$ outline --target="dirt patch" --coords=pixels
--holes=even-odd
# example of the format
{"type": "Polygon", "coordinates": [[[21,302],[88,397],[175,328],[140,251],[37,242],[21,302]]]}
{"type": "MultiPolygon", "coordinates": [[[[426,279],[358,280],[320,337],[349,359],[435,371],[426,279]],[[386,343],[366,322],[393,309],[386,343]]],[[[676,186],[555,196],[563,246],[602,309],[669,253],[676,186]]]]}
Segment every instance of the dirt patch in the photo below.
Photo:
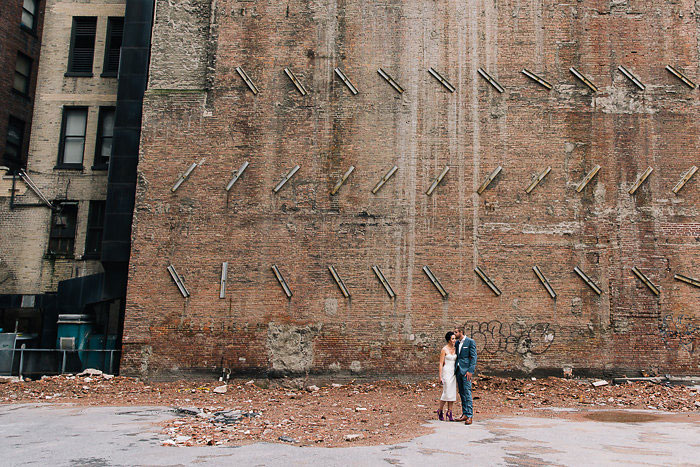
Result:
{"type": "MultiPolygon", "coordinates": [[[[430,432],[425,422],[434,418],[442,388],[435,382],[406,383],[395,381],[378,381],[370,383],[320,384],[316,386],[302,379],[256,380],[232,380],[222,389],[224,383],[188,380],[148,383],[134,378],[94,376],[82,377],[64,375],[33,381],[0,383],[0,403],[69,403],[77,405],[138,406],[168,406],[173,408],[174,418],[161,424],[163,433],[167,434],[171,445],[239,445],[260,441],[324,447],[389,444],[399,443],[430,432]]],[[[474,382],[475,423],[498,416],[525,415],[546,418],[575,418],[628,423],[643,422],[641,415],[622,411],[632,409],[646,409],[677,412],[671,418],[700,414],[700,396],[698,389],[645,382],[595,387],[587,380],[553,378],[537,379],[514,379],[479,375],[474,382]]],[[[462,424],[455,424],[455,429],[470,429],[462,424]]],[[[459,417],[460,411],[457,405],[453,413],[459,417]]]]}
{"type": "Polygon", "coordinates": [[[586,414],[584,418],[591,420],[601,422],[624,423],[641,423],[658,420],[661,416],[646,412],[622,411],[597,411],[586,414]]]}

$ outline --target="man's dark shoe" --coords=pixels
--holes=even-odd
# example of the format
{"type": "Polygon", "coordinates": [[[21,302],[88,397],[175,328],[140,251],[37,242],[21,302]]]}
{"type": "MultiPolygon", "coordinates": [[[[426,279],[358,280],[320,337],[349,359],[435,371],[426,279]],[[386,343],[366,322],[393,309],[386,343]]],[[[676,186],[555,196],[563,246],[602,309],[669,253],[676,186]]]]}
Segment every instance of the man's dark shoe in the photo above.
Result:
{"type": "Polygon", "coordinates": [[[466,417],[465,425],[471,425],[472,423],[472,417],[468,417],[467,419],[466,417]]]}
{"type": "Polygon", "coordinates": [[[463,414],[460,418],[453,420],[456,422],[462,422],[468,420],[468,418],[464,415],[463,414]]]}

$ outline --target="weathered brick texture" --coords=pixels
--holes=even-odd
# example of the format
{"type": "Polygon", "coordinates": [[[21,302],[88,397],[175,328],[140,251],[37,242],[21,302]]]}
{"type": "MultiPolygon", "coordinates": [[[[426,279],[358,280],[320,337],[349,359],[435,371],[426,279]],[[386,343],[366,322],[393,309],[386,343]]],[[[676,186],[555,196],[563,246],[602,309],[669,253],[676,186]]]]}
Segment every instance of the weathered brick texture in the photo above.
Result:
{"type": "Polygon", "coordinates": [[[31,127],[32,112],[37,76],[37,72],[43,25],[44,1],[36,1],[35,29],[31,31],[21,27],[22,8],[23,0],[5,0],[0,5],[0,100],[1,104],[0,109],[0,166],[5,164],[4,158],[9,118],[10,116],[25,122],[24,140],[22,142],[22,162],[26,163],[27,149],[31,127]],[[33,60],[27,93],[24,95],[13,89],[14,77],[18,53],[21,53],[33,60]]]}
{"type": "Polygon", "coordinates": [[[602,1],[556,2],[392,1],[288,2],[219,0],[213,13],[207,1],[157,2],[150,90],[146,95],[124,342],[123,372],[159,377],[174,373],[210,371],[222,365],[242,372],[419,375],[434,373],[444,332],[461,323],[477,341],[480,370],[521,371],[556,370],[564,366],[600,373],[651,369],[671,373],[699,373],[700,289],[672,280],[675,273],[700,276],[699,187],[697,176],[676,196],[670,191],[688,167],[699,162],[698,90],[690,90],[663,68],[670,63],[699,81],[699,12],[694,1],[602,1]],[[182,275],[192,296],[184,300],[165,269],[172,263],[182,275]],[[450,294],[444,301],[420,269],[428,264],[450,294]],[[398,295],[392,302],[370,269],[378,264],[398,295]],[[353,296],[344,300],[326,268],[334,264],[353,296]],[[504,292],[497,298],[472,271],[478,264],[504,292]],[[636,265],[662,290],[657,299],[630,271],[636,265]],[[276,263],[295,294],[288,301],[269,267],[276,263]],[[204,161],[174,194],[169,189],[191,162],[204,161]],[[538,264],[559,296],[552,300],[531,270],[538,264]],[[599,86],[594,95],[568,72],[573,65],[599,86]],[[520,74],[525,67],[555,84],[549,92],[520,74]],[[585,271],[604,291],[599,297],[575,275],[574,265],[585,271]],[[647,87],[642,93],[616,69],[621,64],[632,70],[647,87]],[[218,299],[221,262],[230,262],[226,298],[218,299]],[[311,92],[303,98],[282,71],[288,66],[311,92]],[[453,83],[457,92],[451,94],[427,73],[432,66],[453,83]],[[503,171],[480,197],[475,192],[485,177],[501,164],[503,171]],[[376,73],[380,66],[407,90],[400,96],[376,73]],[[223,187],[244,160],[251,164],[228,194],[223,187]],[[354,97],[332,71],[339,66],[360,90],[354,97]],[[574,189],[596,163],[603,169],[580,194],[574,189]],[[431,197],[424,192],[446,164],[452,169],[431,197]],[[334,198],[328,192],[351,164],[357,168],[334,198]],[[627,190],[649,165],[655,170],[633,197],[627,190]],[[271,190],[296,163],[302,168],[277,195],[271,190]],[[254,96],[234,70],[241,65],[261,91],[254,96]],[[375,196],[370,191],[393,164],[400,169],[375,196]],[[499,94],[476,71],[481,66],[507,89],[499,94]],[[524,189],[548,165],[553,170],[530,195],[524,189]],[[182,36],[177,28],[167,28],[169,17],[190,25],[182,36]],[[182,68],[171,58],[186,53],[190,60],[182,68]]]}
{"type": "MultiPolygon", "coordinates": [[[[106,199],[107,170],[93,170],[100,106],[114,106],[116,102],[117,79],[101,77],[108,18],[124,16],[125,0],[84,1],[76,0],[47,0],[38,2],[46,12],[42,35],[41,61],[34,64],[37,75],[36,96],[27,164],[27,171],[44,195],[51,200],[70,200],[79,202],[74,253],[71,257],[58,257],[48,254],[51,214],[47,207],[36,207],[9,209],[11,178],[0,179],[0,294],[34,294],[57,291],[59,281],[101,272],[103,268],[99,261],[84,257],[89,207],[89,201],[106,199]],[[76,170],[57,169],[63,106],[88,106],[83,168],[76,170]],[[65,77],[68,63],[73,16],[97,16],[97,26],[92,77],[65,77]]],[[[20,203],[36,203],[40,200],[23,182],[19,182],[20,196],[15,200],[20,203]]],[[[0,137],[4,143],[5,134],[1,132],[0,137]]],[[[17,16],[22,2],[18,2],[17,16]]]]}

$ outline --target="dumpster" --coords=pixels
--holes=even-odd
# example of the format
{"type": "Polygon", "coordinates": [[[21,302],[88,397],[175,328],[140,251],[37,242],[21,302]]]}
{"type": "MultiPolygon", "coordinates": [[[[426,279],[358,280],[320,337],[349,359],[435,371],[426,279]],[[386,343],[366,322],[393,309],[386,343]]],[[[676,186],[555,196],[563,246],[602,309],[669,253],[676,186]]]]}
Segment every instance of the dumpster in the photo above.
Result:
{"type": "MultiPolygon", "coordinates": [[[[89,315],[81,314],[62,314],[58,315],[57,330],[57,348],[61,350],[84,350],[88,349],[88,338],[92,329],[93,321],[89,315]]],[[[80,361],[79,366],[85,367],[88,352],[78,352],[77,356],[80,361]]],[[[77,362],[71,362],[69,371],[77,371],[72,368],[77,362]]],[[[69,361],[73,359],[69,358],[69,361]]]]}
{"type": "Polygon", "coordinates": [[[16,333],[0,333],[0,375],[12,375],[15,344],[17,335],[16,333]]]}

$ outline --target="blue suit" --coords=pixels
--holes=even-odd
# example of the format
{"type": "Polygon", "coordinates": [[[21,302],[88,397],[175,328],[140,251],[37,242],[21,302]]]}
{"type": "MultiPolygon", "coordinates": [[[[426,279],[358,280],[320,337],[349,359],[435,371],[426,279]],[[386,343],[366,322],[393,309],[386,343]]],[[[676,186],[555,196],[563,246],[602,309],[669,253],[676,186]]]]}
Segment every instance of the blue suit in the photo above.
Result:
{"type": "MultiPolygon", "coordinates": [[[[471,381],[466,380],[466,372],[474,374],[477,360],[477,355],[475,341],[469,338],[465,337],[462,346],[461,351],[458,351],[455,369],[457,384],[461,400],[462,410],[462,415],[469,417],[473,417],[473,403],[471,385],[471,381]]],[[[456,342],[456,349],[459,349],[460,341],[456,342]]]]}

